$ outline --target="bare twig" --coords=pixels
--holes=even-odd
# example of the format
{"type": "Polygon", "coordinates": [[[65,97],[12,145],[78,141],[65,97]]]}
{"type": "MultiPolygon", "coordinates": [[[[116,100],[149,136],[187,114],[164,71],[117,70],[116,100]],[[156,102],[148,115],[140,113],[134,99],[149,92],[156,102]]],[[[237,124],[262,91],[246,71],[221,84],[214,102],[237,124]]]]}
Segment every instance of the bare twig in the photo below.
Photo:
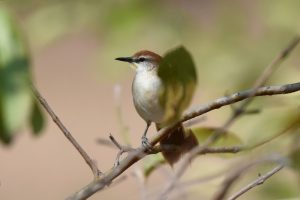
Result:
{"type": "MultiPolygon", "coordinates": [[[[280,52],[270,64],[266,67],[264,71],[254,84],[253,89],[249,90],[247,96],[247,100],[242,103],[242,104],[220,128],[206,140],[203,144],[196,147],[187,154],[183,160],[181,165],[175,173],[173,178],[169,182],[165,188],[160,195],[160,199],[166,198],[167,194],[173,190],[175,183],[184,173],[189,164],[192,160],[194,158],[207,147],[214,143],[220,136],[224,134],[229,127],[235,122],[237,118],[241,116],[246,109],[246,108],[250,103],[253,99],[254,96],[257,96],[257,93],[266,82],[271,75],[297,45],[300,41],[300,37],[298,35],[284,50],[280,52]]],[[[191,118],[189,117],[196,116],[192,114],[186,116],[183,120],[191,118]]],[[[268,91],[268,87],[263,87],[263,90],[268,91]]],[[[222,97],[227,99],[230,97],[222,97]]],[[[215,109],[220,107],[214,107],[215,109]]],[[[239,96],[239,93],[236,94],[239,96]]],[[[221,99],[221,101],[223,100],[225,99],[221,99]]],[[[197,112],[194,114],[198,114],[197,112]]]]}
{"type": "Polygon", "coordinates": [[[98,179],[102,173],[98,168],[95,163],[88,155],[86,152],[79,144],[71,134],[58,117],[52,109],[47,102],[42,96],[36,88],[32,84],[32,91],[34,95],[50,116],[54,122],[59,128],[65,136],[71,143],[76,149],[80,154],[88,165],[92,171],[94,176],[94,179],[98,179]]]}
{"type": "MultiPolygon", "coordinates": [[[[282,157],[274,156],[276,157],[270,156],[272,157],[269,157],[254,161],[250,162],[251,163],[244,164],[230,174],[228,176],[224,181],[221,188],[217,192],[213,199],[214,200],[223,200],[226,196],[232,186],[239,178],[241,176],[245,173],[244,172],[251,168],[260,164],[266,163],[269,162],[274,162],[280,164],[276,168],[280,166],[282,169],[285,165],[284,161],[282,157]]],[[[261,179],[264,180],[266,179],[261,179]]]]}
{"type": "Polygon", "coordinates": [[[264,183],[265,181],[278,172],[285,167],[282,165],[278,165],[270,171],[263,175],[264,176],[258,176],[260,177],[250,183],[239,191],[227,199],[230,200],[234,200],[236,199],[250,190],[255,187],[264,183]]]}
{"type": "MultiPolygon", "coordinates": [[[[256,89],[251,89],[239,92],[237,92],[231,95],[221,97],[207,104],[202,105],[200,106],[196,109],[192,111],[190,111],[185,115],[181,121],[182,122],[184,122],[194,118],[202,115],[213,110],[218,109],[224,106],[230,105],[234,103],[239,102],[254,96],[267,96],[283,94],[287,94],[299,91],[300,86],[300,82],[296,82],[298,83],[286,84],[287,85],[269,86],[261,87],[255,90],[256,89]]],[[[234,109],[237,110],[237,108],[234,109]]]]}
{"type": "Polygon", "coordinates": [[[122,154],[130,151],[133,151],[134,149],[128,146],[124,146],[119,144],[114,137],[110,134],[109,137],[112,142],[119,150],[119,152],[117,154],[116,159],[114,165],[114,167],[117,167],[119,165],[121,156],[122,154]]]}

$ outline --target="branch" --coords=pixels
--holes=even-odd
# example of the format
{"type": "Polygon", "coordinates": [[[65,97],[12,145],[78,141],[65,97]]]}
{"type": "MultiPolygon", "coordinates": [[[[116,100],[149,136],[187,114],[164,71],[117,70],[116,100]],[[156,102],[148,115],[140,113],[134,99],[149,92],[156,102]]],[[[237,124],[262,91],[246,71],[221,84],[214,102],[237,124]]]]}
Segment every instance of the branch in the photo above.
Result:
{"type": "MultiPolygon", "coordinates": [[[[140,147],[130,152],[127,157],[122,160],[117,167],[113,168],[107,172],[102,175],[98,180],[92,182],[83,188],[79,191],[70,196],[68,199],[72,200],[76,200],[85,199],[89,197],[98,191],[102,190],[106,186],[110,184],[113,180],[121,174],[132,165],[147,155],[146,150],[142,145],[140,147]]],[[[237,102],[244,100],[250,97],[252,89],[244,91],[238,92],[232,95],[219,98],[215,100],[210,103],[204,105],[195,111],[186,115],[181,122],[186,121],[203,114],[215,109],[237,102]]],[[[300,91],[300,82],[298,83],[289,84],[278,86],[268,86],[259,88],[256,92],[254,96],[264,96],[273,95],[286,94],[295,92],[300,91]]],[[[153,145],[157,144],[162,138],[168,134],[170,130],[176,128],[177,124],[172,127],[167,127],[160,130],[155,136],[150,139],[150,143],[153,145]]],[[[197,153],[203,154],[208,148],[204,148],[202,151],[197,153]]]]}
{"type": "Polygon", "coordinates": [[[257,179],[250,183],[235,194],[228,198],[228,200],[234,200],[236,199],[247,192],[253,188],[262,184],[268,179],[275,174],[285,167],[282,165],[280,165],[274,168],[270,171],[265,174],[266,175],[261,176],[257,179]]]}
{"type": "Polygon", "coordinates": [[[269,86],[261,87],[257,89],[251,89],[235,93],[229,96],[224,96],[217,99],[207,104],[205,104],[199,107],[195,110],[190,112],[184,116],[181,122],[184,122],[214,110],[218,109],[224,106],[232,104],[249,98],[255,96],[269,96],[283,94],[287,94],[299,91],[300,87],[300,82],[296,82],[298,83],[286,84],[287,85],[269,86]]]}
{"type": "Polygon", "coordinates": [[[114,166],[115,167],[119,165],[120,159],[122,154],[128,152],[135,150],[129,146],[124,146],[118,143],[114,137],[110,134],[109,137],[112,142],[119,150],[119,152],[118,152],[114,166]]]}
{"type": "Polygon", "coordinates": [[[46,111],[50,116],[54,122],[59,128],[65,136],[72,144],[80,154],[88,165],[92,171],[95,179],[99,178],[99,177],[102,173],[98,168],[94,162],[88,155],[86,152],[79,144],[71,134],[58,117],[55,113],[51,108],[47,102],[42,96],[36,88],[35,88],[33,84],[31,87],[33,93],[35,97],[40,103],[44,108],[46,111]]]}

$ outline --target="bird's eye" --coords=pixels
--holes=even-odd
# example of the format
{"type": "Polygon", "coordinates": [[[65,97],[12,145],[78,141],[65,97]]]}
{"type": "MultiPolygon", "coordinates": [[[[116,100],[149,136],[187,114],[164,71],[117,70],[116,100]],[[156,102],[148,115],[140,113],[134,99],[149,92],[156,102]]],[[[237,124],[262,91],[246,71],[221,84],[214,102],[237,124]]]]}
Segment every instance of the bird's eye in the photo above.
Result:
{"type": "Polygon", "coordinates": [[[140,62],[142,62],[146,60],[146,58],[145,57],[141,57],[137,60],[140,62]]]}

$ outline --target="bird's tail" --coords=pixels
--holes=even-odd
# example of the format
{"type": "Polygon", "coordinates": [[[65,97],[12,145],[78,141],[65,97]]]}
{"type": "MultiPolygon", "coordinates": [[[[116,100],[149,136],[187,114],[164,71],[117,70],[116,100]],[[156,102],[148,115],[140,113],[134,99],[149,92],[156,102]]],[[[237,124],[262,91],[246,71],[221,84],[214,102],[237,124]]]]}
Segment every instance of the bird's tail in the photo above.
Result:
{"type": "MultiPolygon", "coordinates": [[[[172,166],[172,165],[180,159],[182,155],[186,153],[198,145],[197,139],[196,138],[192,133],[185,131],[184,126],[183,128],[182,123],[178,128],[169,133],[169,135],[168,135],[160,141],[160,144],[162,148],[162,153],[167,162],[172,166]]],[[[160,129],[158,124],[156,124],[157,131],[158,130],[160,129]]]]}

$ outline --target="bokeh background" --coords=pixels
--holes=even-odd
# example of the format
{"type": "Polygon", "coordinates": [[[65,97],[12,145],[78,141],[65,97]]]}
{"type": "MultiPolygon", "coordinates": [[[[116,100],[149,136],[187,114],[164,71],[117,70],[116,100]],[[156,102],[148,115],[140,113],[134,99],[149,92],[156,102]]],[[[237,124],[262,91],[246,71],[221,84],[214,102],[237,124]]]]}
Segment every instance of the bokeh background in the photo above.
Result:
{"type": "MultiPolygon", "coordinates": [[[[107,138],[110,133],[121,140],[121,132],[128,131],[130,141],[133,146],[138,146],[145,124],[134,110],[131,94],[131,82],[135,72],[126,65],[113,59],[120,56],[129,56],[141,49],[148,49],[163,55],[168,50],[180,44],[184,45],[192,54],[198,70],[199,83],[192,107],[230,93],[248,88],[273,58],[300,30],[300,0],[239,0],[227,1],[193,0],[189,1],[177,0],[153,1],[139,0],[114,0],[110,1],[76,0],[43,0],[3,0],[0,5],[7,7],[15,17],[27,41],[32,61],[32,72],[37,87],[61,119],[90,156],[96,160],[100,169],[106,171],[112,166],[117,150],[96,143],[98,138],[107,138]]],[[[11,145],[0,145],[0,199],[63,199],[91,181],[92,176],[86,164],[52,121],[48,118],[43,134],[37,137],[31,135],[28,127],[23,127],[11,145]]],[[[258,115],[244,116],[231,129],[244,144],[253,143],[274,134],[287,123],[299,106],[300,94],[294,94],[285,96],[259,98],[250,106],[262,110],[258,115]]],[[[251,159],[256,156],[271,153],[286,153],[294,136],[289,135],[276,140],[266,148],[260,149],[246,156],[242,154],[233,158],[227,157],[206,156],[196,159],[183,179],[187,180],[212,174],[225,169],[238,159],[251,159]]],[[[295,169],[287,168],[262,186],[250,192],[240,199],[297,199],[299,195],[299,176],[295,169]]],[[[95,195],[90,199],[118,199],[122,198],[139,199],[144,194],[139,181],[132,174],[140,170],[140,163],[127,171],[125,180],[95,195]]],[[[272,77],[267,84],[281,84],[299,81],[300,67],[300,48],[297,48],[290,57],[272,77]]],[[[215,180],[183,189],[177,199],[208,199],[224,180],[220,177],[215,180]]],[[[150,200],[164,184],[173,171],[168,167],[163,167],[151,176],[145,183],[150,200]]],[[[205,121],[200,125],[219,126],[230,116],[231,108],[223,108],[207,115],[205,121]]],[[[234,192],[268,168],[264,167],[250,171],[235,187],[234,192]]]]}

